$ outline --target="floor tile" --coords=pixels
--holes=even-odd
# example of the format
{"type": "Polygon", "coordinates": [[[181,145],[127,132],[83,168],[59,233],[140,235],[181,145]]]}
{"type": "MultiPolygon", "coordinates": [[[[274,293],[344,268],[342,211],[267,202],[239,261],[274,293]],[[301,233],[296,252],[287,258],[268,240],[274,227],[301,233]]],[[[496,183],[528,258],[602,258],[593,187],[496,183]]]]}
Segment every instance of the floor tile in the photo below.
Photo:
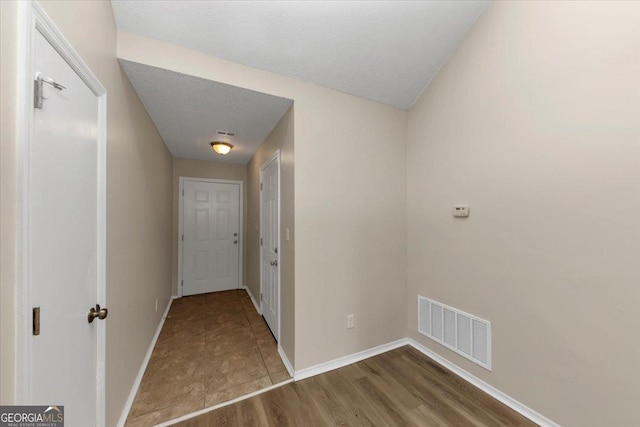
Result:
{"type": "Polygon", "coordinates": [[[278,352],[276,343],[273,341],[269,343],[263,342],[259,342],[258,344],[262,357],[267,368],[269,373],[279,372],[286,369],[278,352]]]}
{"type": "Polygon", "coordinates": [[[238,301],[240,298],[240,294],[235,291],[224,291],[222,292],[218,292],[206,294],[206,300],[207,304],[221,302],[234,301],[238,301]]]}
{"type": "Polygon", "coordinates": [[[183,305],[191,306],[196,305],[206,304],[207,300],[206,294],[201,295],[197,295],[187,296],[177,299],[172,302],[172,307],[179,307],[183,305]]]}
{"type": "Polygon", "coordinates": [[[166,329],[164,326],[158,338],[156,346],[170,346],[179,345],[187,343],[194,343],[204,339],[205,331],[206,329],[204,320],[198,321],[182,321],[169,320],[165,321],[166,329]]]}
{"type": "Polygon", "coordinates": [[[269,373],[272,384],[276,384],[292,379],[288,373],[285,368],[285,370],[274,373],[269,373]]]}
{"type": "Polygon", "coordinates": [[[233,353],[240,353],[249,348],[256,348],[257,344],[249,328],[244,329],[240,329],[235,333],[220,335],[208,335],[205,347],[205,353],[209,356],[218,356],[233,353]]]}
{"type": "Polygon", "coordinates": [[[204,402],[204,398],[200,399],[195,399],[184,401],[176,405],[169,406],[164,408],[135,417],[130,417],[126,422],[125,427],[150,427],[165,421],[173,419],[202,409],[205,407],[204,402]]]}
{"type": "Polygon", "coordinates": [[[257,323],[264,322],[264,321],[263,317],[259,314],[257,312],[254,308],[248,307],[244,307],[245,314],[247,317],[250,323],[257,323]]]}
{"type": "Polygon", "coordinates": [[[270,386],[272,383],[269,376],[264,376],[249,382],[234,386],[228,388],[220,391],[215,391],[211,393],[207,393],[205,397],[205,407],[213,406],[226,401],[231,400],[236,398],[270,386]]]}
{"type": "Polygon", "coordinates": [[[271,336],[271,333],[268,327],[264,321],[260,322],[256,322],[250,323],[249,324],[255,336],[256,335],[263,333],[267,333],[271,336]]]}
{"type": "Polygon", "coordinates": [[[204,375],[204,351],[187,353],[180,356],[161,356],[153,355],[150,360],[143,378],[143,382],[168,381],[166,382],[180,381],[187,378],[192,378],[199,375],[204,375]]]}
{"type": "Polygon", "coordinates": [[[210,340],[217,339],[217,337],[231,334],[236,335],[246,335],[252,338],[253,336],[253,332],[247,319],[244,316],[243,318],[231,319],[229,321],[221,323],[215,323],[207,324],[205,335],[210,340]]]}
{"type": "MultiPolygon", "coordinates": [[[[180,320],[191,320],[204,319],[206,315],[205,309],[201,309],[196,306],[190,307],[184,305],[178,308],[171,308],[168,314],[167,319],[180,320]]],[[[206,307],[204,304],[202,307],[206,307]]]]}
{"type": "Polygon", "coordinates": [[[248,323],[247,317],[243,309],[231,308],[220,310],[210,310],[207,315],[205,319],[205,324],[208,326],[216,324],[226,324],[230,322],[235,322],[240,320],[248,323]]]}
{"type": "Polygon", "coordinates": [[[220,310],[224,311],[225,310],[239,310],[245,307],[240,300],[229,300],[227,301],[221,301],[209,303],[205,306],[204,310],[209,313],[213,311],[220,310]]]}
{"type": "Polygon", "coordinates": [[[205,365],[205,384],[207,393],[225,389],[255,380],[269,375],[257,345],[253,344],[253,347],[225,354],[221,356],[206,356],[205,365]]]}
{"type": "Polygon", "coordinates": [[[131,427],[151,426],[255,391],[289,379],[288,375],[277,352],[276,343],[262,316],[258,314],[253,303],[244,289],[192,296],[174,300],[160,334],[129,415],[126,426],[131,427]]]}
{"type": "Polygon", "coordinates": [[[203,334],[202,338],[195,340],[190,340],[186,342],[170,342],[158,343],[154,349],[153,354],[159,357],[181,357],[194,352],[201,352],[205,350],[205,337],[203,334]]]}
{"type": "Polygon", "coordinates": [[[204,382],[200,379],[202,376],[196,381],[190,379],[180,382],[143,383],[137,395],[131,410],[130,416],[133,418],[142,415],[168,407],[192,401],[203,401],[205,393],[204,382]]]}

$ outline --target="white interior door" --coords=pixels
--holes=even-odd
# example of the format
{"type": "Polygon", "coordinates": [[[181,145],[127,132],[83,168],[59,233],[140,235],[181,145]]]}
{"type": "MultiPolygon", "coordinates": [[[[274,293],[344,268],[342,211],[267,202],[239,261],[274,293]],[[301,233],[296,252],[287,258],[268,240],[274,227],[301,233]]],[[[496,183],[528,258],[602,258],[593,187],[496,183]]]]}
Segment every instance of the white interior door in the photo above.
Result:
{"type": "Polygon", "coordinates": [[[29,171],[25,225],[29,229],[25,256],[31,293],[29,302],[40,309],[40,334],[31,336],[29,344],[29,372],[27,397],[31,404],[46,405],[64,405],[66,426],[103,425],[104,421],[99,419],[98,400],[103,392],[98,389],[102,385],[98,380],[100,365],[98,361],[99,328],[106,327],[103,320],[88,321],[88,310],[96,305],[101,284],[99,275],[104,263],[99,246],[103,188],[99,175],[102,171],[99,142],[99,102],[97,97],[43,36],[37,30],[34,34],[34,68],[47,82],[42,84],[43,95],[42,108],[33,108],[32,144],[28,154],[29,171]],[[53,81],[65,87],[53,85],[53,81]]]}
{"type": "Polygon", "coordinates": [[[183,275],[182,279],[183,295],[191,295],[239,288],[240,206],[240,184],[189,180],[185,180],[183,187],[184,191],[183,200],[183,275]]]}
{"type": "Polygon", "coordinates": [[[279,263],[280,229],[279,219],[280,213],[279,188],[279,157],[277,156],[261,167],[261,203],[260,207],[261,227],[261,282],[262,296],[261,309],[263,316],[277,341],[279,339],[279,306],[280,268],[279,263]]]}

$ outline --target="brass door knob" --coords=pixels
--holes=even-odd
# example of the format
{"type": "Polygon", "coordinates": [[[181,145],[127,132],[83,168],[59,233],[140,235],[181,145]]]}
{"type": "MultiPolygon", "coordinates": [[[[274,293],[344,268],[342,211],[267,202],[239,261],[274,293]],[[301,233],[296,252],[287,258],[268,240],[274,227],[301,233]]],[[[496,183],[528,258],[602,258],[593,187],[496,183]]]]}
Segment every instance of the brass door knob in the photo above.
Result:
{"type": "Polygon", "coordinates": [[[105,319],[108,315],[108,309],[106,308],[101,308],[100,305],[96,304],[95,308],[92,307],[89,311],[87,316],[88,320],[88,323],[91,323],[97,318],[101,320],[105,319]]]}

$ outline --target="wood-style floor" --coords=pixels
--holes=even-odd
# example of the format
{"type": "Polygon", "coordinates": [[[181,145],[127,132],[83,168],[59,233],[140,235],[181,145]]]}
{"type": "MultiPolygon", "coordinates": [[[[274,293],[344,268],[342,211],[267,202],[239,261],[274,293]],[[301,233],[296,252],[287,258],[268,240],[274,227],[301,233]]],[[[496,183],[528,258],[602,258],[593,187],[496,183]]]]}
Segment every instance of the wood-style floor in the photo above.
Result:
{"type": "Polygon", "coordinates": [[[258,426],[415,426],[535,426],[535,424],[429,359],[411,347],[406,346],[401,348],[334,371],[294,383],[289,383],[278,388],[177,424],[181,427],[258,426]]]}
{"type": "Polygon", "coordinates": [[[153,352],[126,423],[126,427],[148,427],[232,399],[286,380],[290,378],[278,353],[276,343],[264,320],[257,312],[246,291],[235,290],[181,298],[174,300],[153,352]]]}

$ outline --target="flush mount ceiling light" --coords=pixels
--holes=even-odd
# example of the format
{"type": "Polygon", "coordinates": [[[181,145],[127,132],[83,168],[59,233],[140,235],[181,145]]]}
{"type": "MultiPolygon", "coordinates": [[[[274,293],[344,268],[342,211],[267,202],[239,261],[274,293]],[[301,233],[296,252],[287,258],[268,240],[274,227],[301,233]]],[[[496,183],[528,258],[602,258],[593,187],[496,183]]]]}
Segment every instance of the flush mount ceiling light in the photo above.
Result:
{"type": "Polygon", "coordinates": [[[232,145],[226,142],[223,142],[218,141],[210,143],[212,148],[217,154],[221,155],[225,155],[229,153],[233,147],[232,145]]]}

